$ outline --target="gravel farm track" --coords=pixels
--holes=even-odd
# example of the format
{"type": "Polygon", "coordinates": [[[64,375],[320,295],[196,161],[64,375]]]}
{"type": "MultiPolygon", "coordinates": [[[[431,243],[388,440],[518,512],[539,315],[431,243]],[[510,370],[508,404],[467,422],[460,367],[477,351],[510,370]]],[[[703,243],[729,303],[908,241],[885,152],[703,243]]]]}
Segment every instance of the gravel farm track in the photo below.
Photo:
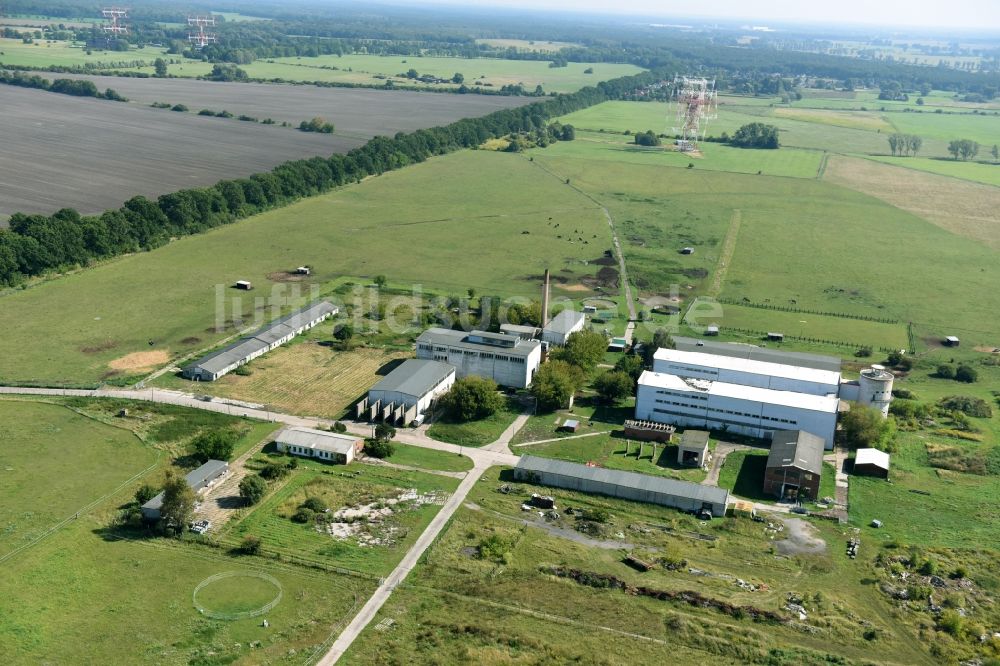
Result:
{"type": "Polygon", "coordinates": [[[529,102],[530,98],[320,88],[316,87],[108,77],[92,77],[101,89],[113,87],[128,98],[136,93],[136,101],[121,103],[0,85],[4,119],[0,137],[5,149],[0,166],[0,222],[15,212],[49,213],[70,206],[85,214],[100,213],[140,194],[149,197],[267,171],[285,161],[346,152],[362,145],[373,136],[436,126],[529,102]],[[294,124],[320,114],[336,124],[337,132],[331,135],[304,133],[285,127],[196,115],[202,107],[279,120],[287,118],[294,124]],[[150,108],[152,100],[187,105],[190,113],[150,108]],[[149,92],[133,93],[133,86],[149,92]]]}

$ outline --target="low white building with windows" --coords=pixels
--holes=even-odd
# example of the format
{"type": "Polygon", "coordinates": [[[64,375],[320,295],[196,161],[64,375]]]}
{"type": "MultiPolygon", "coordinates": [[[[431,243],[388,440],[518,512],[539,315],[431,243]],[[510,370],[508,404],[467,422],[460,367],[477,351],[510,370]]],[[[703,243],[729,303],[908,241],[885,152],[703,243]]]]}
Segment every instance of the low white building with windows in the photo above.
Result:
{"type": "Polygon", "coordinates": [[[418,359],[439,361],[454,366],[458,378],[473,375],[491,379],[501,386],[525,388],[529,385],[541,361],[542,342],[535,340],[525,340],[515,336],[479,331],[466,332],[442,328],[432,328],[423,332],[416,340],[416,355],[418,359]]]}
{"type": "Polygon", "coordinates": [[[282,429],[274,439],[278,451],[304,457],[315,458],[324,461],[348,465],[363,448],[363,439],[353,435],[336,433],[297,426],[282,429]]]}
{"type": "Polygon", "coordinates": [[[635,418],[685,427],[725,431],[769,440],[777,430],[803,430],[824,439],[825,448],[832,450],[840,401],[836,395],[818,395],[786,390],[779,390],[687,377],[646,370],[639,379],[635,413],[635,418]]]}

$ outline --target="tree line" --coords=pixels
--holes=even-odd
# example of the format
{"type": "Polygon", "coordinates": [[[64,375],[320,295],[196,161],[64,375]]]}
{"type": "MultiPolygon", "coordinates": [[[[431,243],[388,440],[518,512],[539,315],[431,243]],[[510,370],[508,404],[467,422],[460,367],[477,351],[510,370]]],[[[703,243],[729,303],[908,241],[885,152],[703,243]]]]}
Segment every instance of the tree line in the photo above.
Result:
{"type": "Polygon", "coordinates": [[[915,156],[922,145],[922,138],[916,135],[899,133],[892,133],[887,138],[893,156],[915,156]]]}
{"type": "Polygon", "coordinates": [[[103,92],[99,91],[95,84],[88,80],[55,79],[51,81],[36,75],[26,75],[20,72],[0,70],[0,83],[21,87],[38,89],[56,93],[85,97],[91,97],[125,102],[129,101],[112,88],[108,88],[103,92]]]}
{"type": "Polygon", "coordinates": [[[590,86],[570,95],[561,95],[518,108],[501,110],[480,118],[464,119],[445,126],[374,138],[363,146],[347,153],[287,162],[270,171],[235,180],[224,180],[211,187],[188,189],[162,195],[154,201],[140,195],[128,200],[122,207],[94,216],[83,216],[69,207],[50,215],[16,213],[10,218],[9,229],[0,230],[0,285],[18,285],[30,277],[127,253],[160,247],[174,237],[194,234],[346,184],[360,182],[363,178],[424,161],[430,157],[477,146],[489,139],[547,128],[548,119],[628,94],[634,88],[645,85],[663,73],[647,72],[590,86]]]}

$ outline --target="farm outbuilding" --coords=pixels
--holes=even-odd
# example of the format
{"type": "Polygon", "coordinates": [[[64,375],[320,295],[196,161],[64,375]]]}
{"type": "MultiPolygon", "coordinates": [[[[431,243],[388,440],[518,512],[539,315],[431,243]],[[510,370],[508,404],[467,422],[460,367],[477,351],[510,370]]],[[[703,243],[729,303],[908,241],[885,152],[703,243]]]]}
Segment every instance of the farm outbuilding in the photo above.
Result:
{"type": "Polygon", "coordinates": [[[814,499],[818,497],[823,462],[824,440],[816,435],[799,430],[776,432],[772,439],[770,452],[767,461],[763,489],[764,493],[783,499],[814,499]]]}
{"type": "Polygon", "coordinates": [[[565,309],[555,315],[543,329],[541,339],[551,345],[564,346],[572,333],[582,330],[585,324],[585,317],[583,313],[565,309]]]}
{"type": "Polygon", "coordinates": [[[662,423],[641,420],[629,419],[624,422],[624,434],[628,438],[644,441],[655,441],[669,443],[676,430],[674,426],[662,423]]]}
{"type": "Polygon", "coordinates": [[[523,455],[514,470],[515,479],[525,482],[671,507],[686,511],[708,510],[716,517],[725,516],[730,493],[726,489],[626,471],[612,470],[563,461],[523,455]]]}
{"type": "Polygon", "coordinates": [[[338,309],[326,300],[308,306],[273,321],[256,332],[200,359],[182,370],[182,377],[197,381],[214,381],[241,366],[285,343],[301,333],[313,327],[337,313],[338,309]]]}
{"type": "Polygon", "coordinates": [[[705,328],[704,335],[707,336],[718,336],[720,331],[718,325],[709,325],[705,328]]]}
{"type": "Polygon", "coordinates": [[[449,390],[456,380],[456,368],[450,364],[438,361],[418,359],[408,359],[393,370],[370,389],[366,398],[357,404],[356,413],[357,418],[371,417],[367,420],[386,420],[399,425],[406,425],[423,420],[424,413],[428,410],[435,399],[449,390]],[[378,419],[383,413],[388,413],[389,419],[378,419]]]}
{"type": "MultiPolygon", "coordinates": [[[[228,473],[229,467],[227,462],[218,460],[209,460],[185,476],[185,480],[194,492],[198,496],[214,485],[228,473]]],[[[161,492],[143,505],[140,509],[144,519],[152,521],[159,520],[164,497],[164,493],[161,492]]]]}
{"type": "Polygon", "coordinates": [[[574,433],[578,431],[580,426],[579,420],[575,419],[567,419],[559,428],[560,431],[566,432],[570,432],[574,433]]]}
{"type": "Polygon", "coordinates": [[[241,290],[252,290],[252,282],[244,280],[240,280],[235,282],[234,287],[241,290]]]}
{"type": "Polygon", "coordinates": [[[708,458],[709,432],[702,430],[693,430],[689,429],[682,433],[680,442],[678,448],[678,464],[687,466],[700,467],[705,465],[708,458]]]}
{"type": "Polygon", "coordinates": [[[860,475],[888,478],[890,463],[890,455],[880,450],[872,448],[862,448],[857,450],[853,468],[853,474],[860,475]]]}
{"type": "Polygon", "coordinates": [[[960,346],[960,339],[955,336],[946,336],[943,343],[945,346],[954,347],[960,346]]]}
{"type": "Polygon", "coordinates": [[[363,448],[363,439],[354,435],[336,433],[296,426],[283,429],[275,437],[274,441],[278,451],[304,457],[315,458],[324,461],[348,465],[363,448]]]}

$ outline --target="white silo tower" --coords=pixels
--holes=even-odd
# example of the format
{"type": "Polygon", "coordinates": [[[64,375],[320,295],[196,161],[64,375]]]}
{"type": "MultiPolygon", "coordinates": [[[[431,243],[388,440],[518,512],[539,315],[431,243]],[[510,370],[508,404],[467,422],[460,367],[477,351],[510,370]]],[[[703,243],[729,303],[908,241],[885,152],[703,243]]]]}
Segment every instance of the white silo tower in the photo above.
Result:
{"type": "Polygon", "coordinates": [[[861,404],[873,406],[881,412],[883,417],[887,416],[890,403],[892,399],[892,392],[894,376],[881,365],[874,365],[860,372],[859,400],[861,404]]]}

